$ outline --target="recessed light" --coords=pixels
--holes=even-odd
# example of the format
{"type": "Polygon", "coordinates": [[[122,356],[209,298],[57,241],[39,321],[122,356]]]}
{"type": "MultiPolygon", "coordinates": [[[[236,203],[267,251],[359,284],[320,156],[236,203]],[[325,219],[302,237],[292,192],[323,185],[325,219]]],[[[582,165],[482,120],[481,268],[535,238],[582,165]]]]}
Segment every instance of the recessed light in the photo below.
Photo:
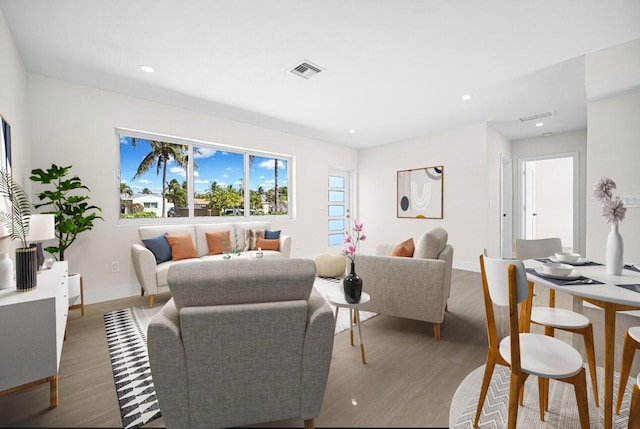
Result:
{"type": "Polygon", "coordinates": [[[351,129],[350,128],[349,133],[354,134],[356,133],[356,130],[355,129],[351,129]]]}
{"type": "Polygon", "coordinates": [[[546,132],[541,135],[544,137],[548,137],[552,136],[553,133],[551,132],[546,132]]]}
{"type": "Polygon", "coordinates": [[[463,101],[467,101],[471,99],[471,95],[467,94],[466,94],[461,97],[461,98],[463,101]]]}
{"type": "Polygon", "coordinates": [[[153,73],[155,71],[154,68],[148,65],[141,65],[140,68],[143,71],[149,73],[153,73]]]}
{"type": "Polygon", "coordinates": [[[541,122],[539,122],[534,125],[537,127],[542,127],[544,124],[541,122]]]}

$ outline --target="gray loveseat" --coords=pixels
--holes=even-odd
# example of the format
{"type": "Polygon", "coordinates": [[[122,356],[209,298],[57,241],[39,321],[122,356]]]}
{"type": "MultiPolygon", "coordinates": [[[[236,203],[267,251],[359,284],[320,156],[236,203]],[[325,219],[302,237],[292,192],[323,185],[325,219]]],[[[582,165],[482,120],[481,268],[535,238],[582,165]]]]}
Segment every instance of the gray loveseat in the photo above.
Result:
{"type": "Polygon", "coordinates": [[[450,292],[451,277],[453,257],[453,248],[448,242],[448,232],[441,228],[435,228],[421,235],[415,246],[413,257],[399,257],[391,256],[394,246],[386,244],[377,246],[376,255],[358,255],[356,263],[356,272],[363,280],[363,290],[371,295],[371,301],[363,306],[363,310],[394,316],[432,322],[435,339],[440,339],[440,326],[443,321],[450,292]]]}
{"type": "Polygon", "coordinates": [[[148,329],[148,348],[150,364],[160,408],[167,428],[213,428],[241,426],[297,418],[305,420],[305,428],[313,427],[313,420],[320,414],[331,361],[334,337],[334,317],[331,309],[320,295],[312,293],[315,276],[314,261],[302,259],[254,259],[247,261],[238,260],[206,262],[199,261],[189,265],[177,264],[169,269],[168,282],[173,296],[151,322],[148,329]]]}
{"type": "MultiPolygon", "coordinates": [[[[132,244],[131,249],[132,261],[138,282],[140,283],[142,296],[146,293],[149,297],[149,307],[153,307],[155,294],[168,291],[167,275],[170,267],[175,264],[186,264],[204,260],[219,260],[224,258],[225,254],[208,255],[209,251],[206,233],[213,232],[230,231],[230,247],[234,249],[240,249],[240,256],[233,254],[232,258],[247,258],[255,256],[256,250],[249,250],[249,243],[247,239],[247,231],[254,230],[271,230],[270,222],[253,222],[239,223],[220,223],[141,226],[138,231],[140,242],[132,244]],[[170,260],[158,263],[155,255],[143,244],[143,240],[152,240],[164,234],[175,235],[181,235],[190,234],[198,257],[176,261],[170,260]]],[[[264,259],[277,258],[289,258],[291,249],[291,237],[280,234],[278,250],[263,250],[264,259]]]]}

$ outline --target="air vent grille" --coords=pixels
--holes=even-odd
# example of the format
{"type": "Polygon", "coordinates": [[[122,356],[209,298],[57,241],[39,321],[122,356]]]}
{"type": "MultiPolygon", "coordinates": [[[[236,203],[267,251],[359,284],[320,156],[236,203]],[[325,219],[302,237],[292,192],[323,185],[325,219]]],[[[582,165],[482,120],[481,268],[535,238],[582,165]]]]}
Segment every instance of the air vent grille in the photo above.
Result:
{"type": "Polygon", "coordinates": [[[537,120],[556,115],[555,111],[550,111],[548,112],[540,113],[528,116],[518,118],[521,122],[525,122],[530,121],[537,120]]]}
{"type": "Polygon", "coordinates": [[[299,63],[289,71],[294,74],[302,77],[308,79],[320,73],[324,69],[306,60],[299,63]]]}

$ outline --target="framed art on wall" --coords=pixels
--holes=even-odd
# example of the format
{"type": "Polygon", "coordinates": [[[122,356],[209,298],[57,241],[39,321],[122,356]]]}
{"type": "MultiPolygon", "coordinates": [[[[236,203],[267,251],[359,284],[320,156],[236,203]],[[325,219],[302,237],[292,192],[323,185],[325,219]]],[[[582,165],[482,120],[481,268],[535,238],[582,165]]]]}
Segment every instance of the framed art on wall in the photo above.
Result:
{"type": "Polygon", "coordinates": [[[397,171],[397,218],[404,218],[443,219],[443,166],[434,166],[430,167],[408,170],[397,171]]]}

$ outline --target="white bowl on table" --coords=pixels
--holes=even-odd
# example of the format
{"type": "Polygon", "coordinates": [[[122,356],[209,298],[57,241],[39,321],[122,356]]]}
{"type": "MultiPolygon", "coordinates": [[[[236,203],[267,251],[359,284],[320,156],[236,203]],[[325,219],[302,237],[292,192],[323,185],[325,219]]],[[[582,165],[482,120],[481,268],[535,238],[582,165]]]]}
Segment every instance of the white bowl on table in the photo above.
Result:
{"type": "Polygon", "coordinates": [[[559,263],[544,263],[542,266],[544,272],[550,275],[557,276],[566,276],[570,275],[573,270],[573,266],[567,264],[559,263]]]}
{"type": "Polygon", "coordinates": [[[569,263],[573,263],[577,262],[580,257],[580,254],[568,252],[557,252],[559,253],[555,253],[555,258],[560,261],[562,262],[569,263]]]}

